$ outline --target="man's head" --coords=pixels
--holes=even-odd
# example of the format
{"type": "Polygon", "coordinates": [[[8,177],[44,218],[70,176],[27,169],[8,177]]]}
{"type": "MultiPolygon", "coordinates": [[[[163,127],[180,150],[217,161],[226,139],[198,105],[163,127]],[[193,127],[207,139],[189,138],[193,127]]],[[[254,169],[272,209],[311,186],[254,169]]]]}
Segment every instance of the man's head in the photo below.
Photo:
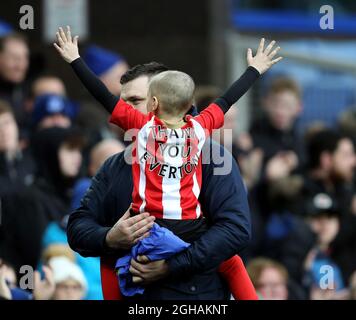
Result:
{"type": "Polygon", "coordinates": [[[164,114],[170,116],[176,117],[183,116],[190,108],[193,102],[195,85],[193,79],[186,73],[178,71],[166,71],[154,76],[150,81],[148,93],[147,111],[157,113],[160,115],[164,114]]]}
{"type": "Polygon", "coordinates": [[[332,197],[325,193],[318,193],[311,196],[306,202],[306,207],[305,212],[306,216],[306,220],[310,227],[312,231],[316,234],[318,243],[322,248],[327,248],[334,239],[339,231],[340,223],[339,219],[340,213],[339,208],[337,208],[336,200],[332,198],[332,197]]]}
{"type": "Polygon", "coordinates": [[[267,95],[263,102],[263,106],[266,113],[271,123],[276,129],[283,130],[287,130],[291,128],[294,124],[296,119],[302,110],[301,105],[301,94],[300,90],[298,86],[293,80],[286,78],[281,78],[273,81],[270,86],[268,90],[267,95]]]}
{"type": "Polygon", "coordinates": [[[0,39],[0,75],[2,79],[9,82],[14,84],[18,84],[24,81],[28,69],[29,63],[29,49],[27,43],[25,39],[22,35],[16,34],[10,34],[0,39]]]}
{"type": "Polygon", "coordinates": [[[10,107],[6,101],[0,100],[0,152],[3,152],[9,155],[13,154],[17,150],[19,141],[19,129],[12,111],[10,107]]]}
{"type": "Polygon", "coordinates": [[[55,127],[69,128],[71,125],[76,112],[76,106],[69,100],[65,97],[60,95],[50,94],[46,94],[37,97],[34,103],[34,108],[32,116],[34,125],[39,129],[55,127]]]}
{"type": "Polygon", "coordinates": [[[83,142],[79,142],[65,141],[60,147],[58,151],[58,158],[59,162],[60,170],[63,176],[70,178],[75,178],[79,173],[82,162],[82,155],[81,150],[82,146],[81,143],[83,142]]]}
{"type": "Polygon", "coordinates": [[[271,300],[287,300],[288,296],[288,290],[287,286],[288,278],[288,273],[286,268],[281,264],[273,260],[266,258],[260,258],[252,259],[247,266],[247,270],[253,284],[258,292],[262,295],[264,299],[271,300]]]}
{"type": "Polygon", "coordinates": [[[121,91],[121,86],[120,79],[123,74],[128,70],[128,65],[122,56],[111,51],[97,46],[92,45],[87,48],[84,53],[83,58],[86,62],[90,68],[101,80],[109,90],[111,92],[116,95],[120,95],[121,91]]]}
{"type": "Polygon", "coordinates": [[[59,78],[55,76],[49,75],[44,75],[39,77],[33,82],[31,90],[31,94],[34,99],[39,96],[46,94],[53,94],[61,96],[66,96],[66,89],[63,81],[59,78]]]}
{"type": "Polygon", "coordinates": [[[34,104],[37,97],[49,94],[66,97],[66,89],[63,81],[59,78],[55,76],[51,75],[41,75],[33,81],[31,88],[30,94],[28,98],[25,103],[24,108],[27,113],[32,113],[34,108],[34,104]]]}
{"type": "Polygon", "coordinates": [[[156,62],[151,62],[149,63],[137,65],[126,72],[121,78],[120,82],[122,86],[121,93],[121,98],[141,112],[146,113],[147,111],[146,104],[147,106],[147,99],[149,83],[150,79],[155,75],[168,70],[166,66],[160,63],[156,62]]]}
{"type": "Polygon", "coordinates": [[[323,175],[334,180],[348,181],[352,180],[356,163],[356,157],[353,144],[350,138],[343,136],[332,130],[327,129],[321,130],[310,137],[307,144],[308,155],[309,159],[309,165],[311,169],[317,169],[322,171],[323,175]]]}
{"type": "Polygon", "coordinates": [[[84,275],[81,269],[73,262],[65,256],[57,256],[49,259],[49,265],[53,272],[53,278],[55,285],[55,289],[54,294],[52,298],[54,300],[80,300],[84,299],[87,289],[88,285],[84,275]]]}
{"type": "Polygon", "coordinates": [[[69,182],[73,182],[78,175],[82,164],[82,151],[85,146],[86,142],[85,138],[79,129],[67,128],[53,127],[39,130],[34,133],[31,143],[33,148],[33,154],[38,167],[38,175],[46,179],[55,186],[59,188],[67,188],[69,182]]]}

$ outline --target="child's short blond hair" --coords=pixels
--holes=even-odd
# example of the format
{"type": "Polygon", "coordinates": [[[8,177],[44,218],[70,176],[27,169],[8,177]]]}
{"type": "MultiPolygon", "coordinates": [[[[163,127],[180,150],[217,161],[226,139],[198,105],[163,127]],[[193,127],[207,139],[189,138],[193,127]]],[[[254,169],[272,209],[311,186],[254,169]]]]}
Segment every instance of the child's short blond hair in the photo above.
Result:
{"type": "Polygon", "coordinates": [[[193,102],[195,86],[193,79],[186,73],[178,71],[165,71],[153,76],[149,84],[149,96],[156,96],[163,111],[168,114],[175,116],[185,114],[190,108],[193,102]]]}

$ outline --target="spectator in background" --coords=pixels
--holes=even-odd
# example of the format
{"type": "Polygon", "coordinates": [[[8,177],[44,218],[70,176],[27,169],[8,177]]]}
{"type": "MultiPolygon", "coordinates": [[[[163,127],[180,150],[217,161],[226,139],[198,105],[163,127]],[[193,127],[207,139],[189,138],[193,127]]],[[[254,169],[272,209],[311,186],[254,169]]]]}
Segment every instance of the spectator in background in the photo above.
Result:
{"type": "Polygon", "coordinates": [[[240,151],[239,162],[246,178],[250,189],[250,201],[254,223],[253,227],[255,236],[249,250],[251,255],[267,254],[263,250],[266,244],[264,236],[267,232],[267,238],[272,236],[270,230],[283,228],[283,234],[288,231],[292,212],[289,207],[282,207],[282,203],[288,204],[287,200],[280,203],[271,200],[270,194],[265,190],[271,190],[275,184],[279,184],[279,180],[285,181],[290,175],[294,174],[304,161],[304,144],[296,129],[296,121],[302,109],[301,94],[299,87],[294,81],[288,78],[277,78],[270,83],[265,96],[262,100],[262,117],[257,118],[252,124],[249,134],[244,134],[239,140],[240,151]]]}
{"type": "MultiPolygon", "coordinates": [[[[301,100],[301,93],[299,87],[293,80],[286,78],[276,78],[270,85],[265,97],[262,101],[263,116],[255,120],[251,127],[250,132],[253,143],[253,147],[261,149],[263,153],[262,189],[266,188],[265,184],[286,177],[294,171],[304,160],[304,150],[303,143],[297,132],[296,125],[296,121],[302,109],[301,100]]],[[[265,200],[261,194],[259,196],[259,202],[264,204],[265,200]]]]}
{"type": "Polygon", "coordinates": [[[340,299],[345,298],[345,285],[352,273],[356,268],[356,258],[354,253],[356,252],[356,217],[350,215],[347,217],[342,217],[336,201],[328,195],[324,193],[318,193],[307,199],[305,207],[305,218],[294,221],[294,230],[282,244],[280,260],[287,266],[291,277],[297,282],[303,285],[310,294],[312,299],[317,299],[321,296],[330,299],[340,299]],[[325,276],[325,272],[320,268],[324,266],[332,267],[333,271],[333,277],[330,283],[333,287],[326,292],[324,288],[320,288],[321,278],[325,276]]]}
{"type": "Polygon", "coordinates": [[[82,162],[82,156],[81,151],[84,145],[84,138],[77,130],[65,128],[53,127],[40,130],[35,135],[33,141],[33,147],[35,159],[38,164],[38,176],[34,184],[36,191],[36,198],[44,207],[48,221],[60,221],[69,211],[72,193],[72,189],[79,175],[82,162]]]}
{"type": "Polygon", "coordinates": [[[294,231],[296,216],[299,212],[300,202],[304,202],[300,195],[303,184],[303,180],[301,176],[296,175],[292,175],[287,177],[276,180],[275,182],[269,185],[265,191],[268,202],[269,214],[266,218],[264,229],[259,230],[259,235],[255,237],[261,238],[260,248],[258,254],[262,254],[276,260],[280,259],[280,248],[283,244],[286,238],[294,231]]]}
{"type": "Polygon", "coordinates": [[[107,159],[115,154],[119,153],[123,151],[124,151],[125,147],[120,141],[113,139],[106,139],[95,145],[91,151],[90,156],[90,161],[88,169],[89,176],[92,177],[95,175],[98,170],[107,159]]]}
{"type": "Polygon", "coordinates": [[[62,96],[66,96],[66,89],[64,84],[62,80],[56,76],[52,75],[48,74],[50,75],[44,75],[40,76],[33,81],[31,89],[31,98],[34,99],[38,97],[46,94],[50,94],[62,96]]]}
{"type": "Polygon", "coordinates": [[[97,46],[93,45],[87,48],[84,53],[83,58],[92,71],[97,75],[112,94],[119,96],[121,92],[121,85],[120,80],[122,75],[128,70],[128,66],[125,60],[120,55],[113,52],[97,46]]]}
{"type": "MultiPolygon", "coordinates": [[[[98,142],[104,138],[113,136],[104,127],[96,128],[87,127],[87,123],[83,125],[78,117],[82,108],[87,108],[86,104],[82,106],[66,97],[66,89],[62,80],[56,77],[44,75],[38,78],[33,82],[31,95],[27,102],[27,109],[30,113],[30,120],[27,126],[29,132],[29,136],[36,131],[44,128],[57,127],[67,128],[72,127],[78,127],[86,137],[86,146],[83,151],[83,164],[86,165],[88,161],[90,149],[98,142]]],[[[85,117],[94,117],[88,121],[101,122],[94,114],[88,114],[84,111],[85,117]]]]}
{"type": "Polygon", "coordinates": [[[17,284],[17,277],[16,272],[12,266],[8,263],[2,259],[0,257],[0,298],[8,300],[12,299],[12,294],[11,289],[15,288],[17,284]]]}
{"type": "Polygon", "coordinates": [[[272,158],[281,154],[293,153],[301,157],[303,149],[300,138],[297,133],[296,128],[296,121],[302,109],[301,94],[299,87],[293,80],[286,78],[280,78],[274,80],[269,87],[265,97],[262,101],[262,105],[264,114],[262,118],[256,120],[252,125],[250,131],[253,141],[254,147],[262,148],[264,155],[264,162],[266,163],[272,158]]]}
{"type": "Polygon", "coordinates": [[[19,129],[12,110],[6,101],[0,100],[0,196],[6,193],[16,192],[20,192],[20,189],[24,186],[32,184],[35,172],[35,165],[28,149],[22,149],[20,145],[19,136],[19,129]]]}
{"type": "Polygon", "coordinates": [[[48,263],[53,273],[53,278],[55,285],[55,289],[51,300],[80,300],[84,299],[87,289],[87,283],[83,273],[79,267],[71,260],[64,256],[58,256],[50,259],[48,263]]]}
{"type": "Polygon", "coordinates": [[[288,300],[288,272],[286,268],[281,264],[273,260],[265,258],[255,258],[249,262],[247,266],[247,270],[252,281],[255,287],[257,292],[263,299],[268,300],[288,300]]]}
{"type": "Polygon", "coordinates": [[[17,285],[17,277],[15,269],[9,264],[7,262],[0,259],[0,298],[8,300],[32,300],[32,295],[29,291],[21,289],[17,285]]]}
{"type": "MultiPolygon", "coordinates": [[[[8,263],[0,258],[0,299],[11,300],[29,300],[33,299],[40,300],[48,300],[53,294],[54,288],[52,284],[52,274],[50,269],[46,266],[44,266],[43,271],[45,276],[43,280],[41,279],[38,271],[35,271],[33,281],[34,289],[32,294],[29,290],[25,290],[18,287],[18,281],[16,272],[14,268],[8,263]]],[[[26,284],[30,284],[29,281],[29,280],[26,284]]]]}
{"type": "Polygon", "coordinates": [[[88,176],[82,178],[77,181],[74,187],[74,191],[72,199],[71,211],[77,209],[80,205],[80,201],[89,187],[91,183],[91,179],[96,173],[105,161],[110,157],[125,150],[125,146],[120,141],[113,139],[107,139],[98,143],[91,149],[88,167],[87,172],[88,176]]]}
{"type": "Polygon", "coordinates": [[[29,65],[29,48],[26,39],[21,34],[11,33],[0,39],[0,98],[4,99],[9,102],[14,112],[16,119],[20,125],[22,125],[23,115],[23,107],[26,95],[25,80],[29,65]]]}
{"type": "Polygon", "coordinates": [[[64,83],[60,78],[50,74],[44,74],[39,76],[32,82],[31,87],[28,98],[27,97],[25,108],[26,112],[30,115],[33,111],[35,101],[37,97],[50,94],[58,96],[67,97],[67,92],[64,83]]]}
{"type": "MultiPolygon", "coordinates": [[[[338,129],[341,134],[352,139],[354,146],[356,143],[356,106],[351,106],[348,110],[344,111],[340,116],[338,122],[338,129]]],[[[355,194],[352,196],[351,211],[354,214],[356,214],[356,196],[355,194]]],[[[353,176],[354,182],[353,184],[355,187],[356,183],[355,178],[356,178],[354,174],[353,176]]]]}
{"type": "Polygon", "coordinates": [[[42,252],[41,263],[42,261],[43,265],[48,265],[49,261],[54,257],[63,256],[74,262],[75,258],[75,254],[66,243],[54,243],[47,245],[42,252]]]}
{"type": "Polygon", "coordinates": [[[30,143],[30,139],[33,128],[33,114],[35,102],[36,98],[41,96],[48,95],[52,95],[64,97],[66,96],[66,90],[65,86],[63,82],[60,78],[50,75],[43,75],[36,78],[32,83],[29,95],[25,101],[24,105],[23,122],[21,128],[21,135],[22,143],[27,145],[30,143]]]}
{"type": "Polygon", "coordinates": [[[34,102],[34,108],[32,116],[33,125],[36,130],[55,127],[68,128],[72,126],[72,122],[76,115],[77,111],[77,106],[65,97],[60,95],[49,94],[37,96],[34,102]]]}
{"type": "Polygon", "coordinates": [[[71,129],[59,128],[41,129],[33,140],[35,160],[38,165],[38,173],[34,182],[31,187],[27,187],[2,197],[2,223],[0,227],[0,249],[5,259],[14,265],[17,271],[21,265],[30,265],[35,268],[40,258],[42,246],[42,237],[48,223],[52,221],[60,221],[69,212],[73,186],[78,176],[82,160],[81,151],[83,144],[83,139],[81,135],[71,129]],[[21,210],[17,209],[20,203],[21,210]]]}
{"type": "Polygon", "coordinates": [[[0,258],[0,299],[11,300],[28,300],[32,299],[39,300],[49,300],[53,295],[55,288],[52,270],[47,266],[43,266],[42,270],[44,275],[42,280],[40,273],[36,270],[34,273],[33,284],[34,286],[32,295],[29,291],[21,289],[17,286],[17,278],[15,269],[10,265],[6,262],[0,258]]]}
{"type": "Polygon", "coordinates": [[[356,105],[352,105],[340,114],[338,118],[338,127],[342,133],[346,135],[351,137],[355,142],[356,136],[356,105]]]}
{"type": "Polygon", "coordinates": [[[332,130],[327,129],[317,131],[315,134],[310,135],[307,142],[308,170],[305,176],[304,189],[304,194],[307,195],[318,193],[327,193],[337,200],[343,214],[348,214],[352,208],[352,199],[355,193],[353,182],[356,163],[356,157],[353,143],[351,139],[332,130]]]}
{"type": "Polygon", "coordinates": [[[2,257],[14,266],[15,270],[19,270],[22,265],[29,265],[36,269],[41,253],[41,238],[48,221],[43,208],[39,203],[37,198],[33,191],[33,187],[28,187],[16,192],[9,193],[1,197],[1,213],[0,236],[0,251],[2,257]]]}
{"type": "Polygon", "coordinates": [[[45,264],[42,266],[49,266],[52,272],[50,277],[54,285],[51,292],[40,298],[44,300],[82,300],[84,297],[88,289],[88,284],[81,270],[75,262],[75,254],[69,247],[67,244],[61,243],[63,244],[51,244],[43,251],[42,262],[45,264]]]}
{"type": "Polygon", "coordinates": [[[50,94],[53,95],[65,97],[67,96],[66,87],[61,79],[53,75],[47,74],[49,75],[42,75],[36,78],[32,83],[31,88],[28,99],[26,100],[25,109],[26,113],[28,114],[28,118],[31,119],[31,115],[33,111],[35,101],[37,97],[50,94]]]}
{"type": "MultiPolygon", "coordinates": [[[[309,132],[306,143],[307,147],[306,155],[308,168],[306,172],[303,176],[303,182],[301,188],[301,197],[300,201],[293,201],[294,206],[292,212],[290,209],[291,202],[276,202],[272,203],[269,199],[267,190],[272,190],[279,182],[279,180],[288,180],[291,173],[289,169],[284,167],[283,161],[277,161],[276,157],[272,158],[267,164],[266,173],[263,180],[259,183],[255,191],[254,197],[254,203],[258,204],[256,211],[255,220],[261,228],[257,233],[260,236],[263,232],[269,228],[273,227],[270,223],[276,210],[274,203],[279,205],[278,212],[303,213],[305,206],[303,198],[310,197],[318,193],[325,193],[337,201],[341,214],[348,214],[352,207],[352,201],[354,193],[353,179],[356,162],[356,158],[353,145],[351,139],[341,135],[329,129],[325,129],[319,127],[309,132]],[[274,172],[272,176],[268,173],[272,167],[274,172]],[[269,166],[272,162],[273,166],[269,166]]],[[[254,240],[258,242],[254,249],[256,254],[260,254],[261,247],[266,244],[263,238],[254,240]]],[[[291,219],[287,217],[289,221],[289,230],[291,226],[291,219]]],[[[288,185],[289,190],[292,185],[292,183],[288,185]]],[[[295,162],[295,160],[290,159],[290,161],[295,162]]]]}
{"type": "MultiPolygon", "coordinates": [[[[48,300],[53,299],[56,287],[56,282],[54,278],[54,271],[49,262],[57,258],[64,258],[71,262],[75,262],[75,256],[74,252],[70,249],[68,245],[64,243],[56,243],[48,245],[42,252],[41,262],[37,268],[43,272],[45,276],[43,280],[36,279],[37,274],[35,274],[35,283],[34,298],[37,300],[48,300]],[[37,286],[35,285],[37,280],[37,286]]],[[[35,272],[38,273],[38,271],[35,272]]]]}
{"type": "MultiPolygon", "coordinates": [[[[75,252],[75,259],[81,269],[84,273],[88,284],[88,289],[86,299],[93,300],[102,299],[102,295],[100,273],[100,259],[96,257],[89,257],[85,258],[75,252]]],[[[97,171],[105,161],[107,159],[111,156],[124,150],[124,145],[118,141],[113,139],[107,139],[109,140],[104,140],[93,147],[90,153],[90,159],[88,169],[89,177],[94,176],[97,171]]],[[[49,247],[55,244],[67,244],[67,238],[66,231],[68,215],[59,222],[53,222],[49,224],[44,234],[43,241],[43,247],[45,250],[49,247]]],[[[91,179],[86,177],[78,180],[73,189],[71,208],[71,212],[80,206],[80,201],[91,184],[91,179]]]]}

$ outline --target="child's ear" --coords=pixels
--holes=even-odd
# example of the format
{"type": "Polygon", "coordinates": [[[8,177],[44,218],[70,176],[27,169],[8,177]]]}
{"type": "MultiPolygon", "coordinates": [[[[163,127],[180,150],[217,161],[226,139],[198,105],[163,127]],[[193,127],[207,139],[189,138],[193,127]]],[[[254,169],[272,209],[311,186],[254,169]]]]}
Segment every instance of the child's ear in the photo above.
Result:
{"type": "Polygon", "coordinates": [[[152,99],[152,110],[157,110],[158,106],[158,101],[157,97],[153,96],[152,99]]]}

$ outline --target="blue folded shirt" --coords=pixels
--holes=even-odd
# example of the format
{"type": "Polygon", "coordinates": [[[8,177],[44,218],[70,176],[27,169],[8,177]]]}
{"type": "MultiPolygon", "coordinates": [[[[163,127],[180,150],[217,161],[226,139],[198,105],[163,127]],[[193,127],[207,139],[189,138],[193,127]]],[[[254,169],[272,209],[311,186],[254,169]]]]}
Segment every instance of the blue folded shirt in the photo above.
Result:
{"type": "Polygon", "coordinates": [[[129,272],[130,264],[132,258],[136,259],[138,255],[145,255],[152,261],[166,259],[190,246],[191,245],[178,237],[169,230],[167,228],[161,227],[156,223],[154,223],[149,236],[138,242],[131,250],[130,254],[118,259],[115,267],[118,273],[119,283],[121,293],[125,296],[132,296],[136,294],[142,294],[144,291],[144,287],[138,285],[133,283],[131,273],[129,272]]]}

